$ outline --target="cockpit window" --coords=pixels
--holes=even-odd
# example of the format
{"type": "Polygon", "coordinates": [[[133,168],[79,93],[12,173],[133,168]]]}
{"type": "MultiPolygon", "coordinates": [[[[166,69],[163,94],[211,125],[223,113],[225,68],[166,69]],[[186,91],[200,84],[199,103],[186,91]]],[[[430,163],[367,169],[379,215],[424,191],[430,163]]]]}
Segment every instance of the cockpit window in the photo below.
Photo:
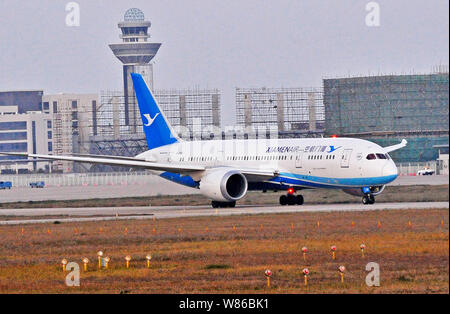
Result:
{"type": "Polygon", "coordinates": [[[386,155],[384,154],[377,153],[376,155],[378,159],[387,159],[386,155]]]}
{"type": "Polygon", "coordinates": [[[369,160],[375,160],[376,158],[375,154],[369,154],[369,156],[368,154],[366,158],[369,160]]]}

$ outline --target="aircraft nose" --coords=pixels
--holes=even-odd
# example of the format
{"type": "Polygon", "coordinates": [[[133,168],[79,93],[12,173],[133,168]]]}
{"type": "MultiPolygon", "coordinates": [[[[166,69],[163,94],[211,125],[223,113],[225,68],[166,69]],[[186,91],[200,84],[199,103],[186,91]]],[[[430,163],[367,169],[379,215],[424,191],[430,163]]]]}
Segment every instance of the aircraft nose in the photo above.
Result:
{"type": "Polygon", "coordinates": [[[388,164],[383,167],[382,174],[383,176],[388,177],[395,176],[395,179],[398,175],[398,170],[396,166],[393,162],[389,162],[388,164]]]}

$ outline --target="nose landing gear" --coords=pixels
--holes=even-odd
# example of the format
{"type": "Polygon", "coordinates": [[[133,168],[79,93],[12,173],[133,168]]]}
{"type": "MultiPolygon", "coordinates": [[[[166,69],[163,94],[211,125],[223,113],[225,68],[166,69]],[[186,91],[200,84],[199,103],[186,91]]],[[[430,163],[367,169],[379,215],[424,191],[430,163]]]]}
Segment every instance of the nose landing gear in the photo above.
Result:
{"type": "Polygon", "coordinates": [[[302,195],[294,195],[294,191],[293,187],[288,189],[288,193],[289,194],[280,196],[279,203],[284,206],[287,205],[303,205],[304,201],[304,199],[302,195]]]}
{"type": "Polygon", "coordinates": [[[362,199],[362,203],[365,205],[369,205],[370,203],[370,205],[375,203],[375,197],[373,195],[369,194],[367,195],[365,195],[362,199]]]}

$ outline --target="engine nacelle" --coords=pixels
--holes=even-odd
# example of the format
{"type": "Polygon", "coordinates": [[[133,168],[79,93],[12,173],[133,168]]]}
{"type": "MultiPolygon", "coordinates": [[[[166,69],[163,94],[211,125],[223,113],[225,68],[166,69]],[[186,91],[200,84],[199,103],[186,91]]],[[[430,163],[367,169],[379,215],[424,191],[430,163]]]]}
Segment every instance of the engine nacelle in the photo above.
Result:
{"type": "Polygon", "coordinates": [[[231,202],[239,200],[244,197],[247,192],[248,184],[246,177],[237,170],[229,169],[223,168],[225,169],[217,169],[210,172],[201,178],[200,185],[200,190],[203,195],[215,201],[224,202],[231,202]]]}
{"type": "MultiPolygon", "coordinates": [[[[350,188],[348,189],[343,189],[344,192],[351,195],[356,196],[363,196],[367,193],[364,193],[363,188],[350,188]]],[[[385,189],[385,185],[381,185],[383,186],[373,186],[369,187],[370,194],[374,196],[381,194],[384,190],[385,189]]]]}

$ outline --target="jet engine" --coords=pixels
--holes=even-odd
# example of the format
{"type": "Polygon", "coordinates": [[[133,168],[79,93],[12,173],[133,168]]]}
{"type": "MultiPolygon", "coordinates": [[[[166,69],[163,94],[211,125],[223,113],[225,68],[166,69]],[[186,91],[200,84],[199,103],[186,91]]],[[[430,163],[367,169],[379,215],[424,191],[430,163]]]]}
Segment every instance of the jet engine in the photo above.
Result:
{"type": "MultiPolygon", "coordinates": [[[[350,188],[346,189],[343,189],[343,192],[355,196],[364,196],[367,194],[362,190],[365,188],[350,188]]],[[[380,194],[384,191],[385,187],[385,185],[381,185],[383,186],[370,186],[369,189],[371,195],[375,196],[380,194]]]]}
{"type": "Polygon", "coordinates": [[[200,185],[200,192],[205,196],[215,201],[222,202],[234,202],[244,197],[247,192],[248,184],[246,177],[237,170],[229,169],[223,168],[225,169],[217,169],[210,172],[201,178],[200,185]]]}

